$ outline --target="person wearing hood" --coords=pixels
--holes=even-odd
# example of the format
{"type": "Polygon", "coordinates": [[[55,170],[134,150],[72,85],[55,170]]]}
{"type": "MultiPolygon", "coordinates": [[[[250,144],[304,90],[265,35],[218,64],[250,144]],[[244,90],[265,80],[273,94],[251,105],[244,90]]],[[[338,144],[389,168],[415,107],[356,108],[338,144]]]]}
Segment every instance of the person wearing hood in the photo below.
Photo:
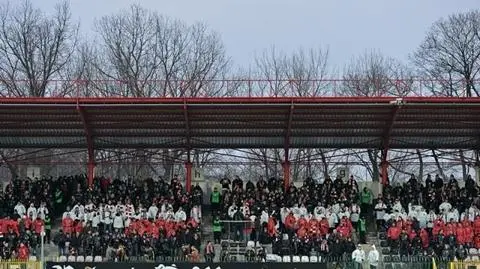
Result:
{"type": "Polygon", "coordinates": [[[375,269],[378,267],[379,259],[379,253],[375,246],[376,245],[372,245],[372,249],[369,253],[368,257],[368,261],[370,266],[370,269],[375,269]]]}
{"type": "Polygon", "coordinates": [[[358,245],[357,249],[352,252],[352,258],[354,266],[354,269],[361,269],[362,267],[362,265],[365,259],[365,253],[361,245],[358,245]]]}

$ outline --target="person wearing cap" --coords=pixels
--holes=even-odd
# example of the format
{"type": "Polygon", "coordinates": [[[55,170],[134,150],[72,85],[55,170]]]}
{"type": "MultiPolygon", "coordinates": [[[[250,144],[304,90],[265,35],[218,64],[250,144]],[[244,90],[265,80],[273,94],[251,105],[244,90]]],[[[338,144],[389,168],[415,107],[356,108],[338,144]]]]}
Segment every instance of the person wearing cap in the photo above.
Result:
{"type": "Polygon", "coordinates": [[[375,269],[378,267],[379,257],[379,253],[375,246],[376,245],[372,245],[372,249],[369,253],[368,257],[368,261],[370,266],[370,269],[375,269]]]}
{"type": "Polygon", "coordinates": [[[362,267],[362,265],[365,259],[365,253],[361,245],[358,245],[357,249],[352,252],[352,257],[354,268],[355,269],[361,269],[362,267]]]}

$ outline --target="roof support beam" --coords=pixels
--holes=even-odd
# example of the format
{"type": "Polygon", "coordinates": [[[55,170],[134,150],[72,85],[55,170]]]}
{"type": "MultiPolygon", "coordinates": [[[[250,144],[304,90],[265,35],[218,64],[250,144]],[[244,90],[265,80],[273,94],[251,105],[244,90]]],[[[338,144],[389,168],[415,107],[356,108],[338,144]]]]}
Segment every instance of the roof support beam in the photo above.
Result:
{"type": "Polygon", "coordinates": [[[287,121],[285,134],[284,141],[284,161],[282,164],[283,169],[284,187],[285,191],[287,191],[290,185],[290,169],[289,152],[291,144],[291,133],[293,117],[294,109],[294,104],[292,99],[292,102],[290,106],[289,113],[287,121]]]}
{"type": "Polygon", "coordinates": [[[87,175],[88,185],[91,189],[93,187],[94,173],[95,164],[95,160],[94,143],[93,134],[89,124],[88,118],[85,111],[83,107],[82,107],[78,105],[76,109],[80,117],[84,127],[84,130],[87,143],[87,152],[88,156],[87,167],[87,175]]]}
{"type": "MultiPolygon", "coordinates": [[[[284,141],[284,148],[287,152],[290,147],[291,145],[292,121],[293,121],[294,107],[293,100],[292,103],[290,106],[289,113],[286,126],[284,141]]],[[[287,157],[284,159],[288,160],[288,153],[286,153],[285,157],[287,157]]]]}
{"type": "Polygon", "coordinates": [[[391,135],[398,113],[398,112],[401,107],[400,105],[396,104],[394,104],[394,106],[392,110],[390,119],[387,123],[384,132],[382,136],[382,141],[381,164],[381,170],[382,184],[385,185],[388,183],[388,151],[390,146],[391,140],[391,135]]]}
{"type": "MultiPolygon", "coordinates": [[[[188,153],[188,156],[191,149],[191,131],[189,118],[188,113],[188,107],[186,99],[185,100],[183,106],[184,117],[185,127],[186,148],[186,149],[188,153]]],[[[190,162],[190,160],[187,161],[190,162]]]]}

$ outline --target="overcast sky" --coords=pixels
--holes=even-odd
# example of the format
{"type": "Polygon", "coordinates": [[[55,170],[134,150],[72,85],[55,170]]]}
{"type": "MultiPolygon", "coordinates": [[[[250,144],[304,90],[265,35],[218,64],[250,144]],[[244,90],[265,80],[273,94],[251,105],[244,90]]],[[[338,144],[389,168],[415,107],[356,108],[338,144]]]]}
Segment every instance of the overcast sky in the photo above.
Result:
{"type": "MultiPolygon", "coordinates": [[[[466,11],[480,7],[480,0],[314,0],[160,0],[70,0],[73,16],[81,21],[82,31],[87,34],[93,30],[94,19],[126,8],[133,3],[138,3],[145,7],[175,18],[181,19],[189,23],[200,21],[206,22],[210,27],[220,33],[225,43],[228,53],[237,65],[248,67],[255,55],[272,46],[287,52],[299,47],[329,46],[332,65],[342,68],[352,56],[360,54],[369,49],[378,49],[387,55],[403,60],[420,44],[426,32],[434,21],[453,13],[466,11]]],[[[57,0],[32,0],[47,11],[51,11],[57,0]]]]}

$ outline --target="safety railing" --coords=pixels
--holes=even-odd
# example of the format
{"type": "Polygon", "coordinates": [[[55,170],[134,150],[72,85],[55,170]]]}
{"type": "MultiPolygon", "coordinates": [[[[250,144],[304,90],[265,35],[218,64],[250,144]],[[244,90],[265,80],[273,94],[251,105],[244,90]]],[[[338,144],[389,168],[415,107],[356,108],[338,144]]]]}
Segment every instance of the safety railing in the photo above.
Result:
{"type": "MultiPolygon", "coordinates": [[[[446,96],[467,97],[468,93],[467,88],[478,87],[480,83],[478,80],[473,80],[468,83],[463,79],[448,80],[450,79],[402,78],[356,79],[330,79],[326,78],[314,79],[295,79],[241,78],[239,79],[190,80],[143,80],[139,81],[125,80],[50,80],[43,84],[44,97],[234,97],[266,97],[299,96],[305,97],[326,96],[334,97],[347,96],[368,96],[372,97],[389,96],[397,96],[401,97],[412,96],[446,96]]],[[[28,96],[32,86],[29,80],[16,80],[14,81],[1,81],[0,86],[0,97],[23,97],[28,96]]]]}

